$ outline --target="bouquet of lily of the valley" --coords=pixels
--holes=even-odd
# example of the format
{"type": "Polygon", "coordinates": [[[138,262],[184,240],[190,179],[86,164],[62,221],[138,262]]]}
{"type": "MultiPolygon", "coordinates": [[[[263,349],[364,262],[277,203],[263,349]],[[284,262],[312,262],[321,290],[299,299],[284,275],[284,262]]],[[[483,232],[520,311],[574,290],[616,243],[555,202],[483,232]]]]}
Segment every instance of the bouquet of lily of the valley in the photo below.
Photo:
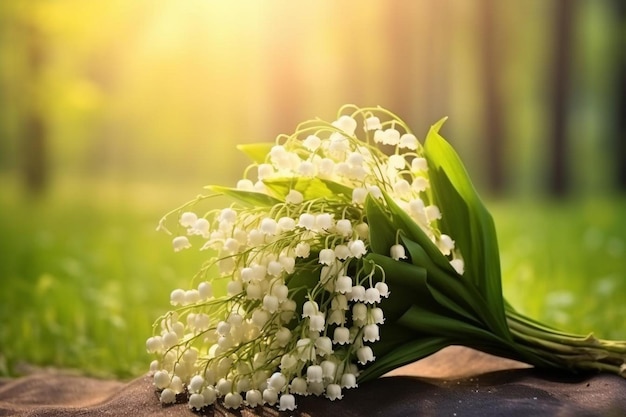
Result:
{"type": "Polygon", "coordinates": [[[281,410],[294,410],[297,395],[322,395],[331,400],[341,399],[344,391],[451,345],[463,345],[544,368],[606,371],[626,376],[626,343],[568,334],[543,325],[516,312],[502,297],[498,248],[492,219],[482,204],[453,148],[438,134],[443,120],[431,127],[423,146],[401,119],[385,109],[344,106],[335,121],[312,120],[300,124],[292,135],[280,135],[273,144],[246,145],[239,148],[254,161],[234,187],[210,186],[211,195],[199,197],[166,215],[158,227],[174,235],[173,245],[176,252],[196,244],[209,255],[195,278],[192,289],[174,289],[170,301],[175,308],[156,321],[153,336],[147,340],[147,349],[157,357],[150,367],[162,404],[187,399],[190,408],[199,410],[220,399],[227,408],[276,404],[281,410]],[[226,196],[230,202],[222,209],[200,212],[203,200],[219,195],[226,196]],[[174,227],[166,223],[174,216],[174,227]]]}

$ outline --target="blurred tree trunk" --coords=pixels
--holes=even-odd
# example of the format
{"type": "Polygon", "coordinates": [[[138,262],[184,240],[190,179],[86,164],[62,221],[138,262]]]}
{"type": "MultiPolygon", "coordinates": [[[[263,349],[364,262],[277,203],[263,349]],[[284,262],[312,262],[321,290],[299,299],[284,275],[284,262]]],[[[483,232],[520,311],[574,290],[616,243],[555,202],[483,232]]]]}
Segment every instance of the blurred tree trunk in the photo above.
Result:
{"type": "Polygon", "coordinates": [[[413,66],[413,58],[412,47],[416,37],[416,28],[411,18],[411,13],[407,13],[407,5],[413,6],[409,2],[405,3],[401,0],[389,0],[385,9],[387,11],[386,22],[387,43],[390,47],[386,54],[386,62],[385,69],[391,92],[391,103],[389,107],[392,111],[405,120],[413,119],[417,101],[420,96],[413,93],[413,88],[419,80],[419,74],[415,73],[413,66]]]}
{"type": "Polygon", "coordinates": [[[616,40],[615,83],[615,107],[614,111],[615,125],[614,138],[615,144],[616,170],[617,168],[616,179],[617,187],[621,192],[626,192],[626,40],[624,36],[626,29],[626,2],[623,0],[615,0],[614,2],[617,21],[617,33],[622,35],[616,40]]]}
{"type": "Polygon", "coordinates": [[[482,28],[481,34],[482,58],[483,66],[482,70],[484,95],[484,118],[483,127],[485,136],[484,143],[486,148],[487,164],[487,178],[489,190],[493,194],[501,194],[505,188],[506,182],[504,167],[504,135],[503,120],[504,108],[500,86],[500,72],[498,48],[497,44],[498,32],[496,25],[496,7],[498,2],[494,0],[482,0],[480,8],[482,28]]]}
{"type": "Polygon", "coordinates": [[[38,28],[31,22],[25,22],[23,28],[25,51],[24,74],[21,81],[25,84],[23,90],[25,95],[24,106],[22,110],[22,120],[21,137],[20,162],[22,181],[26,191],[32,196],[38,196],[44,193],[48,185],[49,178],[47,130],[41,107],[41,100],[40,81],[45,52],[41,34],[38,28]]]}
{"type": "Polygon", "coordinates": [[[284,7],[267,7],[267,22],[282,21],[285,32],[272,31],[267,40],[267,67],[269,77],[268,84],[270,88],[270,131],[274,135],[287,132],[293,132],[298,124],[304,119],[302,106],[307,102],[303,96],[301,71],[299,66],[301,65],[298,55],[298,50],[301,41],[298,36],[290,36],[289,33],[300,33],[295,20],[285,22],[284,15],[290,16],[299,5],[295,3],[285,3],[284,7]]]}
{"type": "Polygon", "coordinates": [[[430,126],[443,117],[449,114],[450,107],[449,103],[450,89],[449,77],[451,64],[453,65],[450,43],[452,35],[450,29],[453,25],[450,8],[452,7],[447,0],[430,0],[427,5],[423,36],[428,40],[424,46],[428,58],[418,64],[423,67],[423,76],[420,85],[420,91],[422,95],[420,103],[420,119],[425,124],[423,132],[427,132],[430,126]]]}
{"type": "Polygon", "coordinates": [[[571,54],[572,20],[574,13],[575,2],[568,0],[557,0],[555,6],[554,19],[553,69],[551,81],[551,110],[553,122],[551,135],[549,139],[550,149],[549,181],[548,185],[550,193],[555,196],[564,196],[569,190],[569,168],[568,164],[569,148],[567,141],[567,120],[568,108],[571,54]]]}

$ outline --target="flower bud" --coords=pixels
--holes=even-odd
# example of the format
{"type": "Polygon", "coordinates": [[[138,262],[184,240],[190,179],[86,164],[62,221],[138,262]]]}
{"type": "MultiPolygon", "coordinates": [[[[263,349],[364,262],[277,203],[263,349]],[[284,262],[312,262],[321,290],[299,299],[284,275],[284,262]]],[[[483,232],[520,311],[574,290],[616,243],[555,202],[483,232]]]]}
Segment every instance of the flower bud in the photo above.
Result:
{"type": "Polygon", "coordinates": [[[390,255],[394,260],[407,259],[407,258],[404,246],[400,244],[396,244],[391,247],[390,251],[390,255]]]}

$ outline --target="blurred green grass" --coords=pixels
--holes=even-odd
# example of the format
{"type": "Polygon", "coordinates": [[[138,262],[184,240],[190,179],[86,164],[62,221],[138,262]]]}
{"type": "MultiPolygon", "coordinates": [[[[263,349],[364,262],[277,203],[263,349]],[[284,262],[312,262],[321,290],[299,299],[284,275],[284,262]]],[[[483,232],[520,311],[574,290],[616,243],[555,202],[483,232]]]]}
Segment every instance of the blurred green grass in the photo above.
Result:
{"type": "Polygon", "coordinates": [[[502,201],[488,204],[496,223],[500,248],[503,279],[503,291],[508,301],[519,310],[531,316],[563,329],[583,334],[593,331],[597,337],[626,340],[626,215],[626,199],[620,196],[559,201],[552,200],[534,201],[502,201]]]}
{"type": "MultiPolygon", "coordinates": [[[[150,361],[144,347],[153,321],[167,310],[170,290],[187,285],[207,255],[194,250],[173,254],[168,235],[154,231],[158,220],[165,212],[197,194],[201,188],[128,185],[124,189],[80,181],[40,201],[26,201],[15,192],[0,193],[0,324],[0,375],[20,373],[22,364],[73,368],[92,375],[128,378],[145,373],[150,361]]],[[[495,217],[501,249],[505,296],[517,308],[533,317],[574,332],[586,333],[592,330],[600,337],[626,339],[626,265],[624,261],[626,232],[626,201],[617,197],[598,200],[559,202],[496,201],[488,204],[495,217]]],[[[4,182],[2,190],[11,190],[4,182]]]]}
{"type": "Polygon", "coordinates": [[[87,373],[102,376],[130,377],[144,373],[150,361],[145,351],[145,339],[152,334],[151,325],[157,317],[167,311],[170,291],[176,287],[188,285],[206,255],[194,250],[176,254],[171,249],[171,237],[155,231],[159,218],[169,209],[180,203],[180,189],[155,190],[149,187],[134,186],[121,190],[114,186],[79,182],[48,198],[29,202],[17,197],[17,193],[6,193],[0,197],[0,249],[2,256],[0,268],[0,374],[19,373],[21,364],[75,368],[87,373]]]}

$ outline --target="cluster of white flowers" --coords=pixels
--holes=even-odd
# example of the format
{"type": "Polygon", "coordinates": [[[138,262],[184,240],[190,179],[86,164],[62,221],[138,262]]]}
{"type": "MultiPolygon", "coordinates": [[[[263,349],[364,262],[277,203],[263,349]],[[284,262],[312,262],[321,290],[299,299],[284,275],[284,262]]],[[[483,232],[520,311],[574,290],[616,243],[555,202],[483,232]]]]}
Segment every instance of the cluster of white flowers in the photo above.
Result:
{"type": "MultiPolygon", "coordinates": [[[[174,250],[178,251],[192,246],[190,240],[196,239],[214,255],[198,276],[202,281],[193,289],[172,291],[170,302],[177,308],[160,319],[155,328],[155,335],[147,340],[147,350],[158,357],[150,366],[163,403],[175,402],[179,394],[187,395],[189,407],[197,410],[214,403],[220,397],[227,408],[277,404],[280,410],[294,410],[296,395],[324,395],[331,400],[342,399],[343,390],[356,387],[360,370],[375,359],[372,344],[379,340],[379,328],[385,320],[380,304],[390,293],[382,271],[366,258],[369,248],[369,230],[363,204],[369,194],[378,199],[385,192],[399,204],[437,245],[458,272],[462,273],[463,264],[450,237],[439,232],[437,224],[442,215],[429,196],[428,167],[417,139],[399,119],[382,109],[355,109],[351,115],[341,115],[333,124],[317,120],[302,124],[292,136],[279,136],[264,162],[254,165],[247,173],[256,171],[256,177],[240,179],[235,189],[244,196],[265,195],[277,203],[267,206],[243,203],[202,215],[183,209],[178,212],[178,229],[184,231],[173,239],[174,250]],[[393,146],[394,153],[389,157],[377,148],[377,144],[393,146]],[[219,283],[225,294],[213,294],[219,283]],[[362,130],[361,140],[356,134],[360,119],[362,130]],[[391,119],[382,123],[377,114],[391,119]]],[[[389,255],[397,260],[406,258],[404,247],[398,243],[389,248],[389,255]]]]}

